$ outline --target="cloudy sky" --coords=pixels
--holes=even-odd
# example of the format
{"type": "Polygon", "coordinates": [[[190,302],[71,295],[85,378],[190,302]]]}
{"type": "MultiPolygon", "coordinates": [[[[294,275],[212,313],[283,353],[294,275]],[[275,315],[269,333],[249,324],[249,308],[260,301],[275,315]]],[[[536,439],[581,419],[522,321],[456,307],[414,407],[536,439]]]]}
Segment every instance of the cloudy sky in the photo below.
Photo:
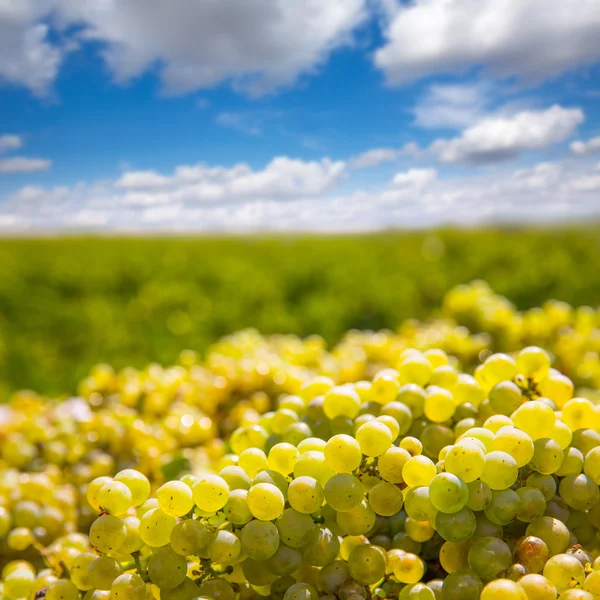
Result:
{"type": "Polygon", "coordinates": [[[273,229],[360,230],[388,227],[419,227],[448,223],[562,221],[600,215],[600,0],[0,0],[0,231],[75,230],[139,231],[239,231],[273,229]]]}

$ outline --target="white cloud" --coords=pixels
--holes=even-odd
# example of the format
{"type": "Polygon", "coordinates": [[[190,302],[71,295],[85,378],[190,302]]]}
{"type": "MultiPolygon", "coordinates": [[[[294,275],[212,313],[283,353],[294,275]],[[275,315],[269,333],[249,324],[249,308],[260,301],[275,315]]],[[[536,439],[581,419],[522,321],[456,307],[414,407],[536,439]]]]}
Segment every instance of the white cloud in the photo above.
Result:
{"type": "Polygon", "coordinates": [[[0,135],[0,153],[16,149],[22,148],[22,141],[20,137],[16,135],[4,134],[6,135],[0,135]]]}
{"type": "Polygon", "coordinates": [[[122,176],[115,184],[118,188],[142,190],[162,189],[168,185],[168,178],[165,177],[154,171],[127,171],[122,176]]]}
{"type": "Polygon", "coordinates": [[[80,0],[59,0],[59,11],[64,23],[77,23],[84,26],[82,38],[99,41],[105,46],[103,56],[118,81],[126,81],[143,73],[158,63],[165,92],[176,94],[214,86],[223,82],[232,82],[235,88],[254,94],[260,94],[294,82],[300,75],[311,72],[323,63],[334,48],[350,42],[353,29],[366,17],[365,0],[304,0],[300,2],[285,0],[253,0],[247,3],[236,0],[179,0],[172,2],[161,0],[122,0],[116,1],[80,0]]]}
{"type": "Polygon", "coordinates": [[[49,169],[52,163],[50,160],[15,156],[16,157],[4,158],[0,159],[0,174],[26,173],[40,171],[45,171],[49,169]]]}
{"type": "Polygon", "coordinates": [[[579,140],[572,143],[570,146],[571,151],[575,154],[580,155],[585,155],[597,152],[600,152],[600,137],[595,137],[587,141],[583,141],[579,140]]]}
{"type": "Polygon", "coordinates": [[[335,188],[344,165],[325,159],[311,164],[279,157],[260,170],[254,170],[245,165],[230,167],[209,167],[202,165],[176,168],[168,177],[168,186],[163,189],[146,190],[117,187],[116,182],[108,181],[47,189],[39,186],[26,186],[0,204],[0,230],[10,232],[45,230],[163,231],[252,231],[280,230],[351,231],[395,227],[423,227],[448,223],[467,225],[490,222],[559,221],[598,217],[597,191],[600,185],[599,171],[579,163],[542,163],[531,168],[469,176],[447,178],[430,169],[414,169],[399,173],[392,181],[376,190],[359,190],[343,195],[335,188]],[[212,185],[213,193],[205,193],[212,185]]]}
{"type": "Polygon", "coordinates": [[[260,124],[257,120],[249,117],[240,113],[230,112],[222,112],[217,115],[216,122],[220,126],[236,130],[247,135],[256,136],[261,135],[262,132],[260,124]]]}
{"type": "Polygon", "coordinates": [[[437,84],[431,85],[417,103],[414,110],[415,118],[415,124],[421,127],[434,129],[441,128],[463,128],[473,124],[484,116],[491,101],[493,89],[489,83],[482,82],[472,84],[456,85],[445,85],[437,84]]]}
{"type": "Polygon", "coordinates": [[[392,186],[396,188],[399,187],[411,187],[420,189],[425,187],[437,178],[437,171],[434,169],[409,169],[408,171],[396,173],[392,181],[392,186]]]}
{"type": "Polygon", "coordinates": [[[41,20],[53,6],[55,0],[1,0],[0,5],[0,80],[28,88],[35,94],[41,96],[47,94],[57,74],[64,55],[65,50],[49,41],[49,28],[41,20]]]}
{"type": "Polygon", "coordinates": [[[510,116],[490,116],[468,128],[458,138],[437,140],[430,145],[429,150],[443,163],[483,164],[496,162],[516,157],[523,151],[542,149],[567,139],[573,134],[577,126],[584,121],[584,115],[580,109],[567,109],[557,105],[542,111],[523,111],[510,116]]]}
{"type": "Polygon", "coordinates": [[[384,162],[395,160],[400,154],[400,150],[393,148],[375,148],[360,154],[350,160],[349,163],[350,167],[354,169],[360,169],[378,165],[384,162]]]}
{"type": "Polygon", "coordinates": [[[462,73],[475,66],[483,66],[493,75],[501,77],[516,76],[527,82],[536,81],[559,74],[576,67],[591,64],[600,58],[600,0],[415,0],[406,4],[398,3],[397,10],[392,13],[385,34],[386,44],[375,53],[375,64],[384,71],[390,84],[402,84],[435,74],[462,73]]]}

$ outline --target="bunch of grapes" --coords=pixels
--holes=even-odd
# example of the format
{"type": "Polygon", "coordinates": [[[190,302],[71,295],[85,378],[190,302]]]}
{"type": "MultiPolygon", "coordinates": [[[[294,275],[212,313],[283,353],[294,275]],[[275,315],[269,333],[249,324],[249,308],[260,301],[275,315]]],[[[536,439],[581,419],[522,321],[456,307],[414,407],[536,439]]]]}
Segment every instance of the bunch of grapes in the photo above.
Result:
{"type": "Polygon", "coordinates": [[[522,314],[479,282],[451,291],[444,305],[445,316],[427,322],[407,321],[395,332],[351,332],[331,351],[319,337],[263,336],[251,330],[222,338],[201,361],[194,352],[184,351],[177,366],[117,371],[100,364],[80,385],[81,397],[53,402],[22,391],[0,413],[0,600],[151,600],[225,600],[271,598],[282,600],[401,600],[600,600],[600,410],[598,392],[599,313],[552,303],[522,314]],[[573,381],[588,386],[576,392],[573,381]]]}

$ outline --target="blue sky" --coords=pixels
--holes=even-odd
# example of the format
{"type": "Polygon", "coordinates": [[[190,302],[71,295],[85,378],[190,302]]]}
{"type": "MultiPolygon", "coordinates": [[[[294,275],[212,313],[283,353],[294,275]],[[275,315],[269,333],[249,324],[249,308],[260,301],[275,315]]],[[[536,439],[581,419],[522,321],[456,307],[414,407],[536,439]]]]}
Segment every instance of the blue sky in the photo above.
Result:
{"type": "Polygon", "coordinates": [[[271,229],[350,230],[506,221],[558,221],[596,216],[600,207],[600,0],[302,0],[170,0],[4,0],[0,5],[0,231],[75,230],[142,231],[238,231],[271,229]]]}

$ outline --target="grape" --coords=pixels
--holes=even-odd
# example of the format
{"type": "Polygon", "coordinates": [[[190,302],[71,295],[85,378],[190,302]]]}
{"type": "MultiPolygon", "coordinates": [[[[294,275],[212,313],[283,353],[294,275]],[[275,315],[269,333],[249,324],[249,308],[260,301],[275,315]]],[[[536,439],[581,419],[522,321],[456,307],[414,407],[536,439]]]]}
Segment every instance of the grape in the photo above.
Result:
{"type": "Polygon", "coordinates": [[[154,547],[158,547],[163,546],[169,543],[172,532],[177,523],[175,518],[164,513],[160,508],[149,510],[140,520],[139,532],[142,540],[148,545],[154,547]]]}
{"type": "Polygon", "coordinates": [[[556,554],[549,559],[543,569],[543,575],[555,586],[556,590],[560,593],[574,586],[580,587],[584,584],[585,574],[584,569],[579,560],[573,556],[568,554],[556,554]]]}
{"type": "Polygon", "coordinates": [[[362,452],[359,444],[352,436],[341,434],[332,437],[328,440],[323,450],[326,462],[333,470],[339,473],[350,473],[358,468],[362,460],[362,452]]]}
{"type": "Polygon", "coordinates": [[[132,503],[135,507],[142,505],[148,498],[150,494],[150,483],[148,479],[144,474],[132,469],[126,469],[117,473],[114,478],[115,481],[125,484],[130,490],[132,503]]]}
{"type": "Polygon", "coordinates": [[[572,509],[585,511],[588,510],[597,504],[600,500],[600,493],[597,484],[583,474],[571,475],[563,478],[559,487],[559,493],[561,497],[572,509]]]}
{"type": "Polygon", "coordinates": [[[557,491],[557,487],[555,479],[550,475],[545,475],[533,472],[526,480],[526,485],[538,488],[542,493],[547,501],[552,499],[557,491]]]}
{"type": "Polygon", "coordinates": [[[500,525],[506,525],[512,522],[518,515],[522,508],[522,504],[520,496],[510,488],[506,490],[496,491],[492,492],[492,499],[489,505],[485,509],[485,515],[491,522],[500,525]]]}
{"type": "Polygon", "coordinates": [[[289,475],[293,470],[295,463],[299,457],[300,453],[296,447],[288,443],[280,443],[274,445],[270,450],[268,456],[268,464],[270,469],[279,472],[283,475],[289,475]]]}
{"type": "Polygon", "coordinates": [[[401,582],[406,584],[415,583],[421,580],[425,571],[425,567],[422,560],[414,554],[406,552],[394,559],[391,564],[394,576],[401,582]]]}
{"type": "Polygon", "coordinates": [[[302,556],[305,563],[315,566],[324,566],[329,564],[335,560],[339,552],[340,544],[337,536],[332,533],[327,527],[319,526],[311,533],[308,543],[302,548],[302,556]]]}
{"type": "Polygon", "coordinates": [[[122,574],[113,581],[110,592],[111,596],[111,600],[144,600],[146,596],[146,587],[144,582],[138,574],[122,574]]]}
{"type": "Polygon", "coordinates": [[[352,419],[357,416],[360,408],[360,399],[356,391],[351,386],[336,386],[331,389],[324,395],[323,408],[326,416],[330,419],[340,416],[348,417],[352,419]]]}
{"type": "Polygon", "coordinates": [[[316,479],[306,476],[301,476],[292,481],[288,489],[288,500],[292,508],[304,514],[309,514],[317,512],[322,506],[325,496],[324,492],[320,484],[316,479]]]}
{"type": "Polygon", "coordinates": [[[326,464],[324,452],[314,451],[310,451],[301,455],[295,464],[293,474],[295,479],[304,476],[315,478],[323,487],[336,472],[326,464]]]}
{"type": "Polygon", "coordinates": [[[348,473],[339,473],[330,478],[325,487],[324,493],[327,503],[338,512],[346,512],[355,508],[363,501],[364,495],[364,490],[360,481],[354,476],[348,473]]]}
{"type": "Polygon", "coordinates": [[[529,574],[522,577],[518,582],[526,593],[529,600],[556,600],[557,596],[556,589],[552,583],[542,575],[533,574],[529,574]]]}
{"type": "Polygon", "coordinates": [[[402,470],[402,477],[409,487],[415,487],[425,485],[429,485],[437,473],[434,463],[429,459],[423,456],[415,456],[406,461],[402,470]]]}
{"type": "Polygon", "coordinates": [[[297,548],[293,548],[282,543],[280,543],[275,554],[268,559],[268,564],[269,570],[279,576],[288,575],[297,570],[302,561],[302,553],[297,548]]]}
{"type": "Polygon", "coordinates": [[[211,598],[215,600],[235,600],[235,594],[230,584],[222,579],[212,579],[203,582],[198,588],[198,593],[199,597],[204,597],[211,598]]]}
{"type": "Polygon", "coordinates": [[[381,408],[381,416],[390,416],[394,418],[398,427],[398,436],[402,436],[406,434],[410,428],[413,420],[413,412],[405,403],[398,401],[392,401],[381,408]]]}
{"type": "Polygon", "coordinates": [[[505,542],[495,537],[483,537],[474,542],[469,551],[468,556],[469,567],[484,581],[489,581],[497,577],[500,572],[508,568],[512,563],[512,554],[509,548],[505,542]]]}
{"type": "Polygon", "coordinates": [[[490,504],[493,494],[488,485],[479,480],[467,483],[469,497],[466,506],[473,511],[480,511],[485,509],[490,504]]]}
{"type": "Polygon", "coordinates": [[[507,488],[514,484],[518,475],[518,467],[514,458],[505,452],[499,451],[492,451],[485,456],[485,464],[483,473],[481,475],[481,480],[489,486],[493,490],[502,490],[507,488]]]}
{"type": "Polygon", "coordinates": [[[568,547],[570,539],[569,531],[563,523],[552,517],[544,516],[535,520],[528,525],[526,531],[526,536],[534,536],[543,540],[547,546],[551,556],[561,553],[568,547]]]}
{"type": "Polygon", "coordinates": [[[572,475],[578,475],[584,470],[584,458],[582,453],[577,448],[568,447],[563,454],[563,461],[560,468],[556,471],[556,475],[562,477],[572,475]]]}
{"type": "Polygon", "coordinates": [[[100,552],[109,552],[118,550],[125,540],[126,536],[126,528],[121,519],[112,515],[104,515],[95,520],[90,527],[90,542],[94,548],[100,552]]]}
{"type": "Polygon", "coordinates": [[[403,504],[403,496],[401,490],[391,483],[382,482],[376,485],[369,491],[368,498],[369,505],[376,514],[384,516],[391,516],[399,512],[403,504]]]}
{"type": "Polygon", "coordinates": [[[508,579],[497,579],[486,584],[481,593],[480,600],[527,600],[527,595],[521,586],[517,583],[508,579]]]}
{"type": "MultiPolygon", "coordinates": [[[[107,476],[100,476],[92,480],[88,485],[86,491],[86,498],[89,503],[96,511],[100,511],[100,505],[98,502],[98,494],[102,486],[106,483],[111,481],[111,478],[107,476]]],[[[148,493],[150,491],[148,488],[148,493]]]]}
{"type": "Polygon", "coordinates": [[[430,499],[430,490],[428,486],[417,486],[419,487],[409,488],[404,501],[404,508],[408,516],[419,521],[434,519],[437,512],[430,499]]]}
{"type": "Polygon", "coordinates": [[[89,583],[91,584],[91,587],[102,590],[110,590],[113,582],[122,572],[121,566],[114,558],[107,556],[102,556],[97,558],[89,565],[88,570],[89,583]]]}
{"type": "Polygon", "coordinates": [[[458,570],[448,575],[445,579],[442,588],[442,600],[479,600],[480,594],[483,587],[481,580],[474,572],[467,569],[458,570]]]}
{"type": "Polygon", "coordinates": [[[381,455],[378,460],[378,467],[380,476],[386,481],[393,483],[401,483],[404,481],[402,475],[404,466],[411,456],[406,450],[395,446],[392,446],[381,455]]]}
{"type": "Polygon", "coordinates": [[[229,498],[230,491],[226,481],[222,478],[216,475],[204,475],[194,486],[192,490],[194,503],[202,510],[208,512],[216,512],[224,507],[229,498]]]}
{"type": "Polygon", "coordinates": [[[364,500],[358,506],[349,511],[337,513],[337,523],[344,533],[350,535],[363,535],[369,532],[376,522],[376,514],[367,504],[364,500]]]}
{"type": "Polygon", "coordinates": [[[273,523],[266,521],[253,520],[244,526],[241,532],[240,538],[243,551],[251,558],[255,560],[266,560],[275,554],[279,545],[279,534],[278,529],[273,523]]]}
{"type": "Polygon", "coordinates": [[[440,473],[433,478],[429,485],[431,502],[436,509],[445,513],[454,513],[460,511],[467,503],[469,496],[469,491],[467,486],[464,481],[455,475],[448,473],[440,473]]]}
{"type": "Polygon", "coordinates": [[[540,538],[533,536],[527,536],[521,538],[516,541],[513,551],[515,561],[525,566],[530,573],[540,573],[548,559],[549,555],[549,551],[545,542],[540,538]]]}
{"type": "Polygon", "coordinates": [[[534,455],[534,443],[528,434],[514,427],[502,427],[496,433],[493,445],[494,450],[502,451],[512,456],[515,460],[518,467],[522,467],[528,464],[534,455]]]}
{"type": "Polygon", "coordinates": [[[448,513],[438,512],[435,518],[435,529],[444,540],[454,542],[459,542],[468,540],[474,535],[476,528],[476,517],[472,511],[465,507],[454,513],[448,513]]]}
{"type": "Polygon", "coordinates": [[[207,525],[198,520],[187,519],[176,524],[171,531],[170,536],[170,543],[173,550],[178,554],[185,556],[201,553],[207,547],[213,536],[212,532],[207,525]]]}
{"type": "Polygon", "coordinates": [[[285,499],[287,498],[288,492],[288,483],[285,477],[279,473],[275,471],[271,470],[263,470],[258,473],[253,479],[251,483],[253,485],[260,483],[269,483],[276,486],[282,493],[285,499]]]}
{"type": "Polygon", "coordinates": [[[191,511],[194,505],[191,487],[180,481],[169,481],[159,488],[156,493],[160,509],[166,514],[175,517],[180,517],[191,511]]]}
{"type": "Polygon", "coordinates": [[[281,491],[274,485],[267,483],[258,483],[251,486],[246,499],[249,510],[255,518],[266,521],[274,520],[282,514],[285,504],[285,500],[281,491]]]}
{"type": "Polygon", "coordinates": [[[235,525],[243,525],[250,521],[253,517],[247,503],[247,499],[248,491],[244,489],[234,489],[231,492],[228,500],[223,510],[226,517],[229,522],[235,525]]]}
{"type": "Polygon", "coordinates": [[[456,411],[456,404],[451,392],[443,388],[434,385],[427,388],[427,394],[424,405],[424,412],[426,417],[431,421],[435,423],[441,423],[450,420],[456,411]]]}
{"type": "Polygon", "coordinates": [[[238,461],[238,466],[242,468],[252,480],[259,472],[269,469],[267,457],[261,449],[252,447],[243,451],[240,455],[238,461]]]}
{"type": "Polygon", "coordinates": [[[287,508],[283,512],[276,524],[281,540],[290,547],[297,548],[305,546],[308,542],[316,528],[315,524],[310,516],[301,513],[291,508],[287,508]]]}
{"type": "Polygon", "coordinates": [[[434,535],[435,531],[429,521],[416,521],[407,516],[405,523],[406,532],[411,539],[416,542],[425,542],[431,539],[434,535]]]}
{"type": "Polygon", "coordinates": [[[452,573],[459,570],[468,569],[468,552],[473,542],[467,540],[462,542],[445,542],[442,546],[439,552],[439,556],[440,564],[447,573],[452,573]]]}
{"type": "Polygon", "coordinates": [[[231,465],[225,467],[219,472],[219,476],[225,480],[230,490],[233,491],[238,489],[247,490],[250,488],[250,478],[244,469],[239,466],[231,465]]]}
{"type": "Polygon", "coordinates": [[[123,515],[133,504],[132,495],[129,489],[124,483],[115,480],[111,480],[104,483],[97,493],[96,500],[100,508],[114,515],[123,515]]]}
{"type": "Polygon", "coordinates": [[[515,426],[529,435],[534,441],[540,439],[550,437],[554,429],[556,417],[552,409],[547,405],[540,401],[531,401],[523,404],[515,411],[511,417],[515,426]]]}
{"type": "Polygon", "coordinates": [[[227,565],[233,563],[240,555],[242,549],[240,541],[236,535],[228,531],[222,530],[217,532],[208,545],[207,552],[211,560],[216,563],[223,565],[227,565]]]}
{"type": "Polygon", "coordinates": [[[5,576],[4,579],[3,592],[8,596],[14,598],[27,598],[33,590],[35,585],[35,574],[28,569],[22,568],[18,568],[5,576]]]}
{"type": "Polygon", "coordinates": [[[538,381],[545,378],[549,371],[551,365],[550,358],[546,352],[542,348],[535,346],[528,346],[520,351],[517,356],[516,362],[518,372],[527,377],[538,381]]]}
{"type": "Polygon", "coordinates": [[[49,600],[79,600],[79,593],[76,587],[71,581],[64,579],[59,579],[49,585],[44,596],[49,600]]]}
{"type": "Polygon", "coordinates": [[[296,583],[289,588],[285,594],[284,600],[318,600],[319,597],[317,592],[314,587],[308,584],[302,583],[296,583]]]}
{"type": "Polygon", "coordinates": [[[446,471],[455,475],[467,483],[474,481],[480,477],[484,469],[485,463],[485,455],[481,448],[472,442],[464,441],[451,447],[445,458],[446,471]]]}
{"type": "Polygon", "coordinates": [[[337,593],[344,583],[349,577],[349,568],[345,561],[337,560],[321,569],[318,577],[319,589],[329,594],[333,595],[337,593]]]}
{"type": "Polygon", "coordinates": [[[377,421],[370,421],[360,426],[355,435],[363,454],[374,457],[382,454],[392,445],[392,434],[387,426],[377,421]]]}
{"type": "Polygon", "coordinates": [[[400,428],[397,421],[393,416],[387,415],[381,415],[376,418],[376,421],[380,422],[387,426],[392,436],[392,441],[395,441],[398,437],[400,432],[400,428]]]}
{"type": "Polygon", "coordinates": [[[534,453],[530,463],[532,469],[542,474],[551,474],[557,472],[563,461],[563,451],[559,444],[550,438],[541,438],[534,441],[534,453]]]}

